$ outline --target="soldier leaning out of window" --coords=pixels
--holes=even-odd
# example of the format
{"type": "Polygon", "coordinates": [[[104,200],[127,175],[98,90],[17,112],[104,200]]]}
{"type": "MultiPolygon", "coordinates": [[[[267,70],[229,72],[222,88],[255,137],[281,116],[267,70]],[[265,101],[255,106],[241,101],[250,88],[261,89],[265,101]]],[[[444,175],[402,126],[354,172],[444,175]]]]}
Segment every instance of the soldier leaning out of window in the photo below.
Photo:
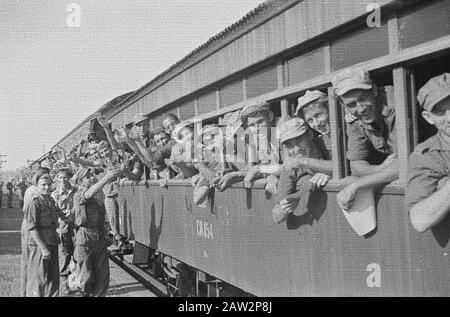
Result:
{"type": "MultiPolygon", "coordinates": [[[[282,170],[278,185],[277,193],[279,198],[279,203],[273,208],[272,213],[274,221],[279,223],[286,219],[289,213],[293,212],[297,206],[302,196],[308,191],[314,188],[321,188],[327,184],[331,176],[323,173],[317,172],[308,167],[302,167],[298,168],[287,168],[282,170]]],[[[280,142],[289,157],[301,157],[314,158],[318,160],[323,160],[323,151],[315,141],[314,133],[308,126],[303,119],[296,117],[281,123],[278,130],[280,142]]]]}
{"type": "Polygon", "coordinates": [[[395,109],[385,103],[385,96],[379,93],[378,88],[372,82],[367,71],[360,68],[349,68],[336,75],[332,81],[334,90],[340,103],[346,111],[346,129],[348,140],[347,158],[350,162],[350,166],[353,176],[360,177],[338,193],[337,198],[339,205],[345,210],[351,209],[357,191],[389,183],[399,178],[396,150],[395,109]]]}
{"type": "Polygon", "coordinates": [[[329,117],[328,100],[327,95],[322,92],[317,90],[311,91],[308,90],[304,95],[298,99],[298,105],[296,111],[296,116],[297,116],[305,120],[305,121],[311,129],[312,135],[315,143],[319,145],[323,154],[323,159],[317,159],[313,157],[295,156],[289,156],[284,159],[284,167],[298,168],[303,167],[312,169],[318,172],[321,172],[332,176],[331,143],[329,117]]]}
{"type": "Polygon", "coordinates": [[[418,144],[409,158],[408,167],[408,180],[405,192],[405,202],[413,227],[420,232],[424,232],[440,222],[448,213],[450,209],[450,120],[450,73],[445,73],[431,79],[419,90],[417,98],[422,109],[422,116],[429,123],[437,128],[437,134],[418,144]]]}
{"type": "MultiPolygon", "coordinates": [[[[244,187],[251,188],[255,180],[263,178],[267,179],[266,186],[279,180],[276,176],[261,172],[261,166],[278,163],[276,157],[279,153],[273,147],[270,141],[271,131],[271,127],[274,120],[274,115],[267,102],[256,102],[245,106],[240,113],[240,119],[243,127],[249,134],[250,139],[248,144],[246,144],[247,162],[248,164],[239,171],[229,173],[223,176],[220,182],[219,188],[222,191],[229,187],[233,184],[244,180],[244,187]]],[[[245,134],[241,135],[237,134],[238,142],[244,142],[245,134]]],[[[245,153],[237,153],[237,156],[242,158],[245,153]]]]}

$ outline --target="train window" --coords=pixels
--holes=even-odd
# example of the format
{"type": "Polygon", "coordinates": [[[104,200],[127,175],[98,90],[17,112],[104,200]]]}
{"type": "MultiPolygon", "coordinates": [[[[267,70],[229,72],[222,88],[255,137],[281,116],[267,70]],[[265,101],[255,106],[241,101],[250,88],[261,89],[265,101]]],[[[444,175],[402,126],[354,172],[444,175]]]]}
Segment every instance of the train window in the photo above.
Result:
{"type": "Polygon", "coordinates": [[[220,107],[224,107],[243,101],[243,87],[242,80],[239,80],[232,82],[220,88],[220,107]]]}
{"type": "Polygon", "coordinates": [[[306,53],[288,60],[286,61],[287,69],[287,84],[290,85],[304,81],[324,74],[324,52],[323,48],[319,48],[306,53]]]}
{"type": "Polygon", "coordinates": [[[191,118],[195,116],[195,101],[193,100],[190,101],[182,104],[179,107],[180,120],[186,120],[191,118]]]}
{"type": "Polygon", "coordinates": [[[171,106],[168,108],[161,109],[159,110],[154,112],[149,116],[152,118],[153,124],[153,129],[156,129],[162,126],[162,122],[164,119],[164,115],[170,113],[172,113],[178,116],[177,107],[175,106],[171,106]]]}
{"type": "Polygon", "coordinates": [[[273,102],[269,103],[270,105],[270,110],[274,113],[274,117],[276,118],[280,118],[281,116],[281,105],[280,101],[276,101],[278,102],[273,102]]]}
{"type": "Polygon", "coordinates": [[[413,129],[416,129],[419,143],[424,141],[428,138],[436,133],[435,127],[429,124],[423,118],[421,114],[422,110],[418,105],[416,97],[418,91],[428,80],[445,72],[450,72],[450,54],[443,56],[414,65],[410,68],[413,75],[413,83],[415,88],[413,92],[414,100],[413,106],[416,113],[417,120],[416,125],[413,129]]]}
{"type": "Polygon", "coordinates": [[[433,1],[431,4],[427,3],[422,6],[412,8],[401,13],[399,19],[400,41],[400,48],[406,48],[410,47],[445,36],[450,34],[450,1],[433,1]]]}
{"type": "Polygon", "coordinates": [[[331,59],[331,67],[333,71],[354,65],[355,64],[366,61],[389,54],[388,31],[387,22],[382,19],[381,26],[372,28],[366,27],[361,27],[350,33],[344,35],[330,43],[331,59]]]}
{"type": "Polygon", "coordinates": [[[248,75],[246,87],[247,91],[247,98],[252,98],[277,89],[277,81],[278,83],[277,74],[277,68],[276,64],[258,71],[252,74],[248,75]]]}
{"type": "Polygon", "coordinates": [[[217,109],[216,95],[216,91],[214,90],[198,97],[197,104],[198,114],[201,114],[209,112],[217,109]]]}
{"type": "Polygon", "coordinates": [[[296,97],[290,97],[288,100],[288,115],[292,117],[296,114],[295,113],[298,103],[298,96],[294,96],[296,97]]]}

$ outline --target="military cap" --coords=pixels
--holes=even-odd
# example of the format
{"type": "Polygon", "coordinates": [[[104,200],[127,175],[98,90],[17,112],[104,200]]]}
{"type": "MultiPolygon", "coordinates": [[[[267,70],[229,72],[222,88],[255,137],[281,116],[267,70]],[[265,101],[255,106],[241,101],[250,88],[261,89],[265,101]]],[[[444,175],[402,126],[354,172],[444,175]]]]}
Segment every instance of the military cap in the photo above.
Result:
{"type": "Polygon", "coordinates": [[[332,80],[332,84],[336,95],[341,96],[347,92],[354,89],[372,89],[372,82],[370,78],[369,73],[365,70],[359,67],[351,67],[353,68],[348,68],[336,74],[332,80]]]}
{"type": "Polygon", "coordinates": [[[444,73],[432,78],[419,90],[418,94],[417,99],[420,105],[424,110],[431,111],[435,105],[449,96],[450,96],[450,73],[444,73]]]}
{"type": "Polygon", "coordinates": [[[148,120],[148,116],[146,114],[142,113],[139,113],[134,116],[134,122],[133,120],[134,125],[136,125],[146,120],[148,120]]]}
{"type": "Polygon", "coordinates": [[[278,136],[281,143],[291,139],[296,138],[302,135],[308,131],[308,127],[306,123],[303,119],[296,117],[279,124],[281,125],[278,128],[278,136]]]}
{"type": "Polygon", "coordinates": [[[305,106],[314,101],[324,97],[326,98],[327,96],[326,94],[318,90],[312,90],[314,91],[307,90],[305,94],[302,97],[298,98],[298,103],[295,114],[298,115],[298,112],[305,106]]]}
{"type": "Polygon", "coordinates": [[[242,122],[246,122],[247,118],[253,113],[259,112],[262,111],[268,112],[270,111],[270,107],[268,103],[264,101],[260,101],[258,102],[252,103],[245,106],[242,110],[240,114],[240,118],[242,122]]]}

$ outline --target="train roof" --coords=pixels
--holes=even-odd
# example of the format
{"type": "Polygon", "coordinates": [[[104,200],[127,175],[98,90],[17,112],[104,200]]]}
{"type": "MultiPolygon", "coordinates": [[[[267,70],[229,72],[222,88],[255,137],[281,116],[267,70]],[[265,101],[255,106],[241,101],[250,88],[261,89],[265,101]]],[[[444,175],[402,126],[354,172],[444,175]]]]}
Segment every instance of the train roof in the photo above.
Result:
{"type": "MultiPolygon", "coordinates": [[[[145,96],[153,95],[144,102],[150,105],[142,112],[151,113],[181,100],[187,96],[238,72],[292,47],[296,46],[367,15],[367,5],[374,2],[373,0],[360,1],[356,3],[341,1],[334,3],[326,1],[300,0],[267,0],[248,13],[239,20],[212,37],[143,86],[113,99],[101,107],[93,114],[88,117],[58,142],[59,146],[66,139],[93,119],[98,111],[105,113],[109,119],[145,96]],[[178,87],[181,74],[203,63],[206,68],[211,67],[211,62],[205,63],[207,59],[216,53],[224,50],[229,44],[237,41],[241,38],[256,30],[264,28],[269,22],[273,24],[268,27],[278,27],[274,24],[298,22],[294,29],[297,35],[290,34],[291,38],[283,40],[283,44],[279,48],[271,49],[259,56],[257,60],[251,60],[233,68],[228,72],[223,72],[208,81],[200,80],[201,84],[193,85],[176,90],[169,85],[178,87]],[[318,19],[318,15],[324,15],[324,19],[318,19]],[[283,16],[273,23],[276,18],[283,14],[283,16]]],[[[412,0],[377,0],[377,4],[384,7],[398,7],[418,1],[412,0]]],[[[239,43],[240,46],[245,46],[245,43],[239,43]]],[[[185,76],[190,77],[192,73],[185,76]]],[[[183,83],[186,78],[182,78],[183,83]]]]}

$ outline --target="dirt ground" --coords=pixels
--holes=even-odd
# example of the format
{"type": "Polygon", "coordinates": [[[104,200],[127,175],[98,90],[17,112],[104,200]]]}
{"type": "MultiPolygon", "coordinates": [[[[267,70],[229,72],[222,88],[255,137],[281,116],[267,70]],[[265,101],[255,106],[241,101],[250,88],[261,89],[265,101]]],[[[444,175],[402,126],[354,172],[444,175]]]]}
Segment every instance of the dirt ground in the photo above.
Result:
{"type": "MultiPolygon", "coordinates": [[[[20,227],[23,215],[16,200],[11,209],[5,208],[0,208],[0,297],[15,297],[19,296],[20,284],[20,270],[21,254],[20,227]]],[[[156,296],[111,261],[110,261],[110,284],[106,297],[153,297],[156,296]]],[[[3,207],[6,207],[6,200],[3,196],[3,207]]],[[[71,296],[76,297],[80,295],[74,292],[71,296]]]]}

